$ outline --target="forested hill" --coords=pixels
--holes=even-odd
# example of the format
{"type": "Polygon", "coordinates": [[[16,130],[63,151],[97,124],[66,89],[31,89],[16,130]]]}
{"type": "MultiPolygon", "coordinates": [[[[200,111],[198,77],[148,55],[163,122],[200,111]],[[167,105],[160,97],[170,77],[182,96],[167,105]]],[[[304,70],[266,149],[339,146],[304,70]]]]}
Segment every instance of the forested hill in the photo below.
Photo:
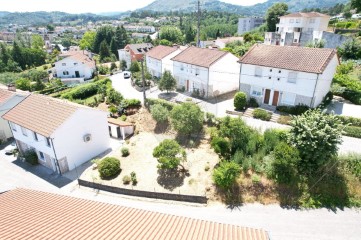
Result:
{"type": "MultiPolygon", "coordinates": [[[[202,0],[202,9],[209,11],[219,11],[230,12],[239,14],[244,15],[264,15],[268,8],[277,2],[284,2],[288,4],[290,12],[300,11],[307,8],[321,8],[331,7],[339,3],[347,3],[349,0],[269,0],[266,2],[247,7],[225,3],[221,1],[217,0],[202,0]]],[[[150,11],[160,11],[158,12],[167,11],[195,11],[197,8],[197,0],[185,0],[181,1],[177,0],[157,0],[149,5],[139,10],[150,11]]]]}

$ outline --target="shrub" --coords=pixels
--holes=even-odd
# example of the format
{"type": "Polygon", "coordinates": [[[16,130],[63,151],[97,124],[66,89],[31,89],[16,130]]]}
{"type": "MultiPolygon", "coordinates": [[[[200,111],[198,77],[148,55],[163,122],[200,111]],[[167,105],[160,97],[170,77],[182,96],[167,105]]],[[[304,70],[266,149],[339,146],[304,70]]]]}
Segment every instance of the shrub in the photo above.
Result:
{"type": "Polygon", "coordinates": [[[216,185],[221,188],[226,190],[230,188],[234,183],[237,178],[240,174],[241,169],[237,163],[233,162],[222,161],[219,166],[218,168],[214,169],[212,177],[216,185]]]}
{"type": "Polygon", "coordinates": [[[246,94],[242,92],[238,92],[238,94],[237,92],[234,98],[234,106],[236,110],[240,111],[244,110],[247,104],[247,96],[246,94]]]}
{"type": "Polygon", "coordinates": [[[136,175],[136,174],[134,171],[130,173],[131,180],[133,185],[136,185],[138,183],[136,175]]]}
{"type": "Polygon", "coordinates": [[[264,148],[266,154],[267,154],[273,151],[274,149],[282,140],[283,135],[287,133],[286,132],[281,130],[273,129],[267,129],[264,133],[264,144],[263,148],[264,148]]]}
{"type": "Polygon", "coordinates": [[[340,74],[347,74],[353,71],[355,65],[354,62],[350,61],[348,61],[343,63],[338,66],[337,67],[337,73],[340,74]]]}
{"type": "Polygon", "coordinates": [[[122,108],[126,108],[131,107],[129,108],[136,107],[140,107],[141,105],[141,101],[138,99],[125,99],[120,103],[122,104],[120,104],[122,108]]]}
{"type": "Polygon", "coordinates": [[[292,121],[292,116],[286,115],[281,115],[277,121],[279,124],[290,125],[291,119],[292,121]]]}
{"type": "Polygon", "coordinates": [[[349,124],[350,126],[361,127],[361,118],[350,117],[348,116],[344,116],[338,115],[340,116],[336,116],[341,120],[342,123],[346,125],[349,124]]]}
{"type": "Polygon", "coordinates": [[[150,107],[153,105],[158,104],[159,104],[168,109],[168,111],[170,111],[174,108],[175,104],[162,99],[157,99],[147,98],[146,101],[147,106],[150,107]]]}
{"type": "Polygon", "coordinates": [[[94,95],[98,92],[98,85],[95,83],[86,83],[88,84],[83,84],[76,87],[75,87],[69,91],[61,95],[61,97],[68,99],[85,99],[94,95]]]}
{"type": "Polygon", "coordinates": [[[186,161],[186,153],[184,149],[174,140],[167,139],[163,141],[153,150],[153,157],[157,158],[157,159],[159,163],[158,168],[165,169],[175,169],[179,166],[185,167],[181,165],[181,161],[182,162],[186,161]]]}
{"type": "Polygon", "coordinates": [[[216,122],[216,118],[214,114],[207,112],[205,116],[205,123],[209,126],[211,126],[215,124],[216,122]]]}
{"type": "Polygon", "coordinates": [[[125,147],[124,146],[121,150],[122,156],[125,157],[129,156],[129,149],[125,147]]]}
{"type": "Polygon", "coordinates": [[[126,121],[127,117],[127,116],[123,114],[120,118],[121,121],[126,121]]]}
{"type": "Polygon", "coordinates": [[[309,106],[303,105],[298,105],[294,106],[277,106],[277,110],[281,112],[287,113],[293,115],[300,115],[304,113],[311,108],[307,107],[309,106]]]}
{"type": "Polygon", "coordinates": [[[355,104],[361,104],[361,82],[357,80],[353,79],[348,75],[342,74],[337,74],[334,76],[333,83],[333,90],[332,88],[333,93],[339,95],[355,104]],[[337,91],[335,91],[335,85],[338,86],[344,87],[344,89],[338,87],[337,91]]]}
{"type": "Polygon", "coordinates": [[[228,159],[230,155],[230,145],[229,140],[228,142],[225,138],[219,137],[214,137],[211,142],[211,145],[216,153],[220,156],[224,158],[228,159]]]}
{"type": "Polygon", "coordinates": [[[343,135],[356,138],[361,138],[361,127],[350,126],[346,126],[344,129],[344,131],[343,135]]]}
{"type": "Polygon", "coordinates": [[[120,167],[120,161],[116,158],[112,157],[108,157],[106,158],[105,158],[99,163],[98,168],[99,173],[101,178],[103,179],[112,177],[116,175],[120,172],[121,168],[120,167]]]}
{"type": "Polygon", "coordinates": [[[173,77],[171,72],[167,70],[163,73],[163,74],[161,78],[158,83],[158,86],[161,91],[162,91],[166,90],[168,94],[168,92],[176,89],[177,82],[175,78],[173,77]]]}
{"type": "Polygon", "coordinates": [[[256,174],[253,174],[251,178],[253,184],[258,184],[261,180],[260,176],[256,174]]]}
{"type": "Polygon", "coordinates": [[[259,105],[256,99],[251,97],[248,103],[248,107],[257,108],[259,107],[259,105]]]}
{"type": "Polygon", "coordinates": [[[361,180],[361,156],[360,154],[352,153],[353,154],[343,155],[339,156],[339,160],[343,165],[345,169],[346,170],[361,180]]]}
{"type": "Polygon", "coordinates": [[[31,164],[32,165],[37,165],[38,163],[38,157],[35,151],[33,150],[28,150],[24,152],[24,157],[26,161],[27,162],[31,164]]]}
{"type": "Polygon", "coordinates": [[[170,117],[171,121],[173,127],[178,133],[188,135],[196,133],[198,133],[202,130],[203,126],[203,123],[204,115],[199,106],[193,103],[188,102],[175,106],[173,109],[170,113],[170,117]]]}
{"type": "Polygon", "coordinates": [[[127,175],[125,175],[122,180],[124,185],[126,185],[130,184],[131,180],[131,177],[127,175]]]}
{"type": "Polygon", "coordinates": [[[158,122],[164,122],[168,121],[169,111],[168,109],[160,104],[155,104],[150,107],[150,111],[152,115],[153,118],[158,122]]]}
{"type": "Polygon", "coordinates": [[[253,112],[253,117],[257,119],[260,119],[264,121],[270,121],[270,120],[272,116],[272,114],[267,111],[263,109],[255,109],[253,112]]]}
{"type": "Polygon", "coordinates": [[[123,98],[122,94],[116,91],[116,90],[112,88],[107,91],[107,101],[108,105],[110,103],[117,105],[119,105],[123,99],[123,98]]]}

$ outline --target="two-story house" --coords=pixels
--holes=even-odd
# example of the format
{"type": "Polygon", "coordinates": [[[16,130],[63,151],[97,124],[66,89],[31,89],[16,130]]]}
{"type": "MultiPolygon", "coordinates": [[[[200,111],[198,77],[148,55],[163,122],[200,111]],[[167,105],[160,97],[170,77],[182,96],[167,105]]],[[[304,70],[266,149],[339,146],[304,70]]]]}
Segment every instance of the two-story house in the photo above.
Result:
{"type": "Polygon", "coordinates": [[[37,94],[31,94],[5,114],[4,113],[3,118],[8,121],[20,152],[23,153],[29,150],[33,150],[38,154],[39,163],[59,173],[63,173],[69,171],[104,152],[109,148],[109,143],[110,139],[108,129],[107,112],[105,112],[65,101],[37,94]]]}
{"type": "Polygon", "coordinates": [[[139,61],[143,60],[145,54],[150,51],[153,47],[154,46],[150,43],[143,43],[139,44],[130,44],[126,45],[124,49],[119,49],[118,52],[120,62],[125,61],[127,65],[127,69],[129,69],[131,62],[135,61],[139,61]]]}
{"type": "Polygon", "coordinates": [[[1,117],[6,113],[25,98],[26,95],[24,93],[20,93],[6,90],[4,89],[0,89],[0,139],[1,141],[5,141],[13,136],[8,122],[1,117]]]}
{"type": "Polygon", "coordinates": [[[287,105],[293,106],[302,104],[312,107],[317,107],[329,91],[333,77],[339,64],[339,60],[335,49],[308,48],[300,47],[267,45],[261,44],[255,44],[240,60],[241,65],[240,72],[240,91],[245,92],[247,96],[255,98],[259,104],[272,105],[270,106],[287,105]]]}
{"type": "Polygon", "coordinates": [[[164,72],[165,71],[167,70],[173,73],[173,62],[171,59],[181,52],[181,48],[177,47],[171,47],[167,46],[159,45],[150,50],[146,55],[146,62],[148,71],[155,77],[160,78],[164,72]]]}
{"type": "Polygon", "coordinates": [[[200,96],[208,98],[217,96],[238,89],[239,85],[239,69],[238,58],[231,53],[215,49],[200,48],[194,47],[189,47],[171,59],[173,62],[173,74],[177,81],[178,88],[184,88],[185,91],[190,92],[195,92],[200,94],[200,96]]]}
{"type": "Polygon", "coordinates": [[[96,70],[96,64],[90,53],[86,51],[70,51],[65,54],[63,54],[64,58],[56,62],[53,70],[53,77],[59,78],[65,83],[81,83],[85,81],[83,80],[91,79],[96,70]]]}

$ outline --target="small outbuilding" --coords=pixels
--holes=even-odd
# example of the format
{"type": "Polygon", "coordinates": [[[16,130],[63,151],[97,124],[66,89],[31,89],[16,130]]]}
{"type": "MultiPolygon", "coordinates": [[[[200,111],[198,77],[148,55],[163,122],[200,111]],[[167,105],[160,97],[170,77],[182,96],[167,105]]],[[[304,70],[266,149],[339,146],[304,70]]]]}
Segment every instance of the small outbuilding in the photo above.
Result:
{"type": "Polygon", "coordinates": [[[110,137],[119,139],[124,140],[134,134],[134,124],[116,119],[114,118],[108,118],[108,125],[109,133],[110,137]]]}

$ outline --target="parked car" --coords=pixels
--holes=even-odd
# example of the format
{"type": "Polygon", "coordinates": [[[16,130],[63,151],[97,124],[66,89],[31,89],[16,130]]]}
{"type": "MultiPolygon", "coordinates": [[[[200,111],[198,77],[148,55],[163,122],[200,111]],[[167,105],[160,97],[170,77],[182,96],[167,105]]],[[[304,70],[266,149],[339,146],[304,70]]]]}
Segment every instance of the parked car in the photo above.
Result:
{"type": "Polygon", "coordinates": [[[4,149],[5,154],[8,155],[13,155],[16,150],[17,152],[17,147],[15,141],[14,141],[6,147],[4,149]]]}
{"type": "Polygon", "coordinates": [[[124,72],[124,78],[127,79],[131,77],[131,73],[129,72],[124,72]]]}

